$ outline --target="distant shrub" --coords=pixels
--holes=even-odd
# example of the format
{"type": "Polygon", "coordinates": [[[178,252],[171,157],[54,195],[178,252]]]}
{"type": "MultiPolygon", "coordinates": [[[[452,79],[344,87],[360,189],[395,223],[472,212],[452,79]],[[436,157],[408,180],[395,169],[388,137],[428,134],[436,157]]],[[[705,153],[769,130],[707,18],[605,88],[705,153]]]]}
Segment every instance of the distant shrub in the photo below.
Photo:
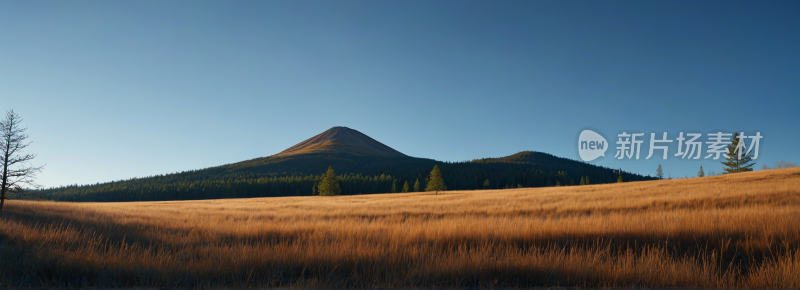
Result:
{"type": "Polygon", "coordinates": [[[798,164],[782,160],[777,162],[776,162],[774,166],[771,167],[765,164],[763,165],[761,169],[764,170],[776,169],[793,168],[798,167],[798,164]]]}

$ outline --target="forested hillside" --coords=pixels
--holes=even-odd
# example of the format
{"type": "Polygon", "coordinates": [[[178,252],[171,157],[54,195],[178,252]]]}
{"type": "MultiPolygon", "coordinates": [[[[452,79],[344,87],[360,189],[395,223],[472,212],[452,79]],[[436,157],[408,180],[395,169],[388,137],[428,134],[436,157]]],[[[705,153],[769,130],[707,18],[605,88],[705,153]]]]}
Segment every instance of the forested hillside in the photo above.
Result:
{"type": "MultiPolygon", "coordinates": [[[[98,184],[52,188],[36,192],[41,198],[62,201],[150,201],[311,195],[313,187],[321,180],[321,176],[329,166],[333,166],[339,177],[342,191],[344,195],[401,192],[406,181],[410,191],[415,191],[415,183],[419,182],[419,189],[425,189],[426,177],[434,165],[439,165],[448,190],[494,189],[521,187],[540,187],[562,185],[579,185],[581,178],[588,179],[590,184],[609,183],[617,182],[617,175],[614,170],[538,152],[527,151],[500,158],[488,158],[462,162],[442,162],[429,159],[406,157],[389,157],[341,153],[329,154],[325,153],[267,157],[206,169],[98,184]]],[[[623,172],[624,181],[636,181],[652,179],[644,176],[623,172]]]]}

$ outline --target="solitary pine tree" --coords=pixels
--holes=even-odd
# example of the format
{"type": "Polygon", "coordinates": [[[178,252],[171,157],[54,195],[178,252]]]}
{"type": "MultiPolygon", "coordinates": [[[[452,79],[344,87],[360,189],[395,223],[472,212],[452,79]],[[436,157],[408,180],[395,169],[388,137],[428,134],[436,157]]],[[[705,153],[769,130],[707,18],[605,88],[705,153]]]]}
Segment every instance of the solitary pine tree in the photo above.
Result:
{"type": "Polygon", "coordinates": [[[580,185],[586,185],[585,181],[583,176],[581,176],[580,183],[580,185]]]}
{"type": "Polygon", "coordinates": [[[336,176],[332,167],[333,166],[329,166],[327,172],[324,176],[322,181],[319,187],[319,195],[331,196],[338,195],[342,192],[341,191],[338,178],[336,176]]]}
{"type": "Polygon", "coordinates": [[[752,155],[747,152],[744,142],[739,140],[739,133],[735,132],[730,143],[727,147],[726,160],[722,162],[725,173],[735,173],[740,172],[753,171],[754,162],[752,162],[752,155]]]}
{"type": "Polygon", "coordinates": [[[491,186],[490,185],[489,179],[486,179],[483,184],[483,188],[486,189],[487,189],[491,186]]]}
{"type": "Polygon", "coordinates": [[[701,165],[698,173],[698,177],[704,177],[705,175],[702,165],[701,165]]]}
{"type": "Polygon", "coordinates": [[[585,179],[585,184],[588,185],[590,185],[591,184],[589,180],[589,178],[587,175],[585,179]]]}
{"type": "Polygon", "coordinates": [[[396,184],[396,180],[393,179],[391,190],[392,193],[396,193],[397,191],[396,184]]]}
{"type": "Polygon", "coordinates": [[[619,175],[617,181],[617,183],[623,183],[623,179],[621,175],[619,175]]]}
{"type": "Polygon", "coordinates": [[[414,188],[414,192],[419,192],[420,190],[420,185],[419,178],[417,178],[414,185],[413,190],[414,188]]]}
{"type": "Polygon", "coordinates": [[[426,191],[435,191],[438,196],[438,191],[442,191],[446,190],[442,176],[438,165],[435,165],[429,176],[429,180],[426,186],[426,191]]]}
{"type": "Polygon", "coordinates": [[[404,181],[406,182],[404,183],[402,192],[405,193],[409,192],[409,185],[408,181],[404,181]]]}
{"type": "Polygon", "coordinates": [[[663,179],[663,171],[661,165],[659,164],[656,174],[656,177],[659,179],[663,179]]]}

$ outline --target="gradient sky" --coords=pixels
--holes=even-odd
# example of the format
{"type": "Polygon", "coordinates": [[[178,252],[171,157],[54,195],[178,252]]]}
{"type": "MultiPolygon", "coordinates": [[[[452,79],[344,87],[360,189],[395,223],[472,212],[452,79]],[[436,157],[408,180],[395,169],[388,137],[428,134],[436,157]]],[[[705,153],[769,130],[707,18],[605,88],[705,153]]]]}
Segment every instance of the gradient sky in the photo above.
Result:
{"type": "MultiPolygon", "coordinates": [[[[33,164],[47,164],[38,181],[45,186],[95,183],[208,167],[271,155],[334,126],[352,127],[408,155],[450,161],[504,156],[528,149],[578,160],[576,139],[582,128],[595,127],[613,142],[618,132],[668,132],[673,139],[679,132],[760,131],[763,135],[756,167],[782,160],[800,162],[798,115],[800,100],[800,1],[731,1],[311,1],[0,1],[0,111],[12,109],[22,116],[33,144],[27,150],[38,155],[33,164]]],[[[616,161],[613,148],[595,164],[653,175],[659,163],[671,177],[694,175],[701,164],[707,171],[721,172],[719,161],[645,160],[647,145],[639,161],[616,161]]]]}

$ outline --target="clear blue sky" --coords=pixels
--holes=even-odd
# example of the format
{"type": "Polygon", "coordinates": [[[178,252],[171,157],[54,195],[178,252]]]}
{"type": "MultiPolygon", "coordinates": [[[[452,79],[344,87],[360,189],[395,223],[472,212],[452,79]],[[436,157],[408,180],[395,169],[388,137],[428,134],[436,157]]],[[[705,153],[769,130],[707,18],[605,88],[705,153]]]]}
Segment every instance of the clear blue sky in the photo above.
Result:
{"type": "MultiPolygon", "coordinates": [[[[13,109],[24,118],[32,143],[27,152],[39,154],[34,164],[47,164],[38,181],[46,186],[102,182],[208,167],[271,155],[336,125],[354,128],[408,155],[451,161],[503,156],[530,149],[578,160],[576,140],[581,128],[592,127],[613,138],[618,132],[677,132],[761,131],[763,136],[757,167],[781,160],[799,162],[800,52],[800,1],[502,1],[0,1],[0,110],[13,109]]],[[[614,149],[596,164],[652,175],[659,163],[674,177],[695,174],[700,164],[708,171],[721,171],[718,161],[657,160],[621,161],[613,159],[614,149]]]]}

